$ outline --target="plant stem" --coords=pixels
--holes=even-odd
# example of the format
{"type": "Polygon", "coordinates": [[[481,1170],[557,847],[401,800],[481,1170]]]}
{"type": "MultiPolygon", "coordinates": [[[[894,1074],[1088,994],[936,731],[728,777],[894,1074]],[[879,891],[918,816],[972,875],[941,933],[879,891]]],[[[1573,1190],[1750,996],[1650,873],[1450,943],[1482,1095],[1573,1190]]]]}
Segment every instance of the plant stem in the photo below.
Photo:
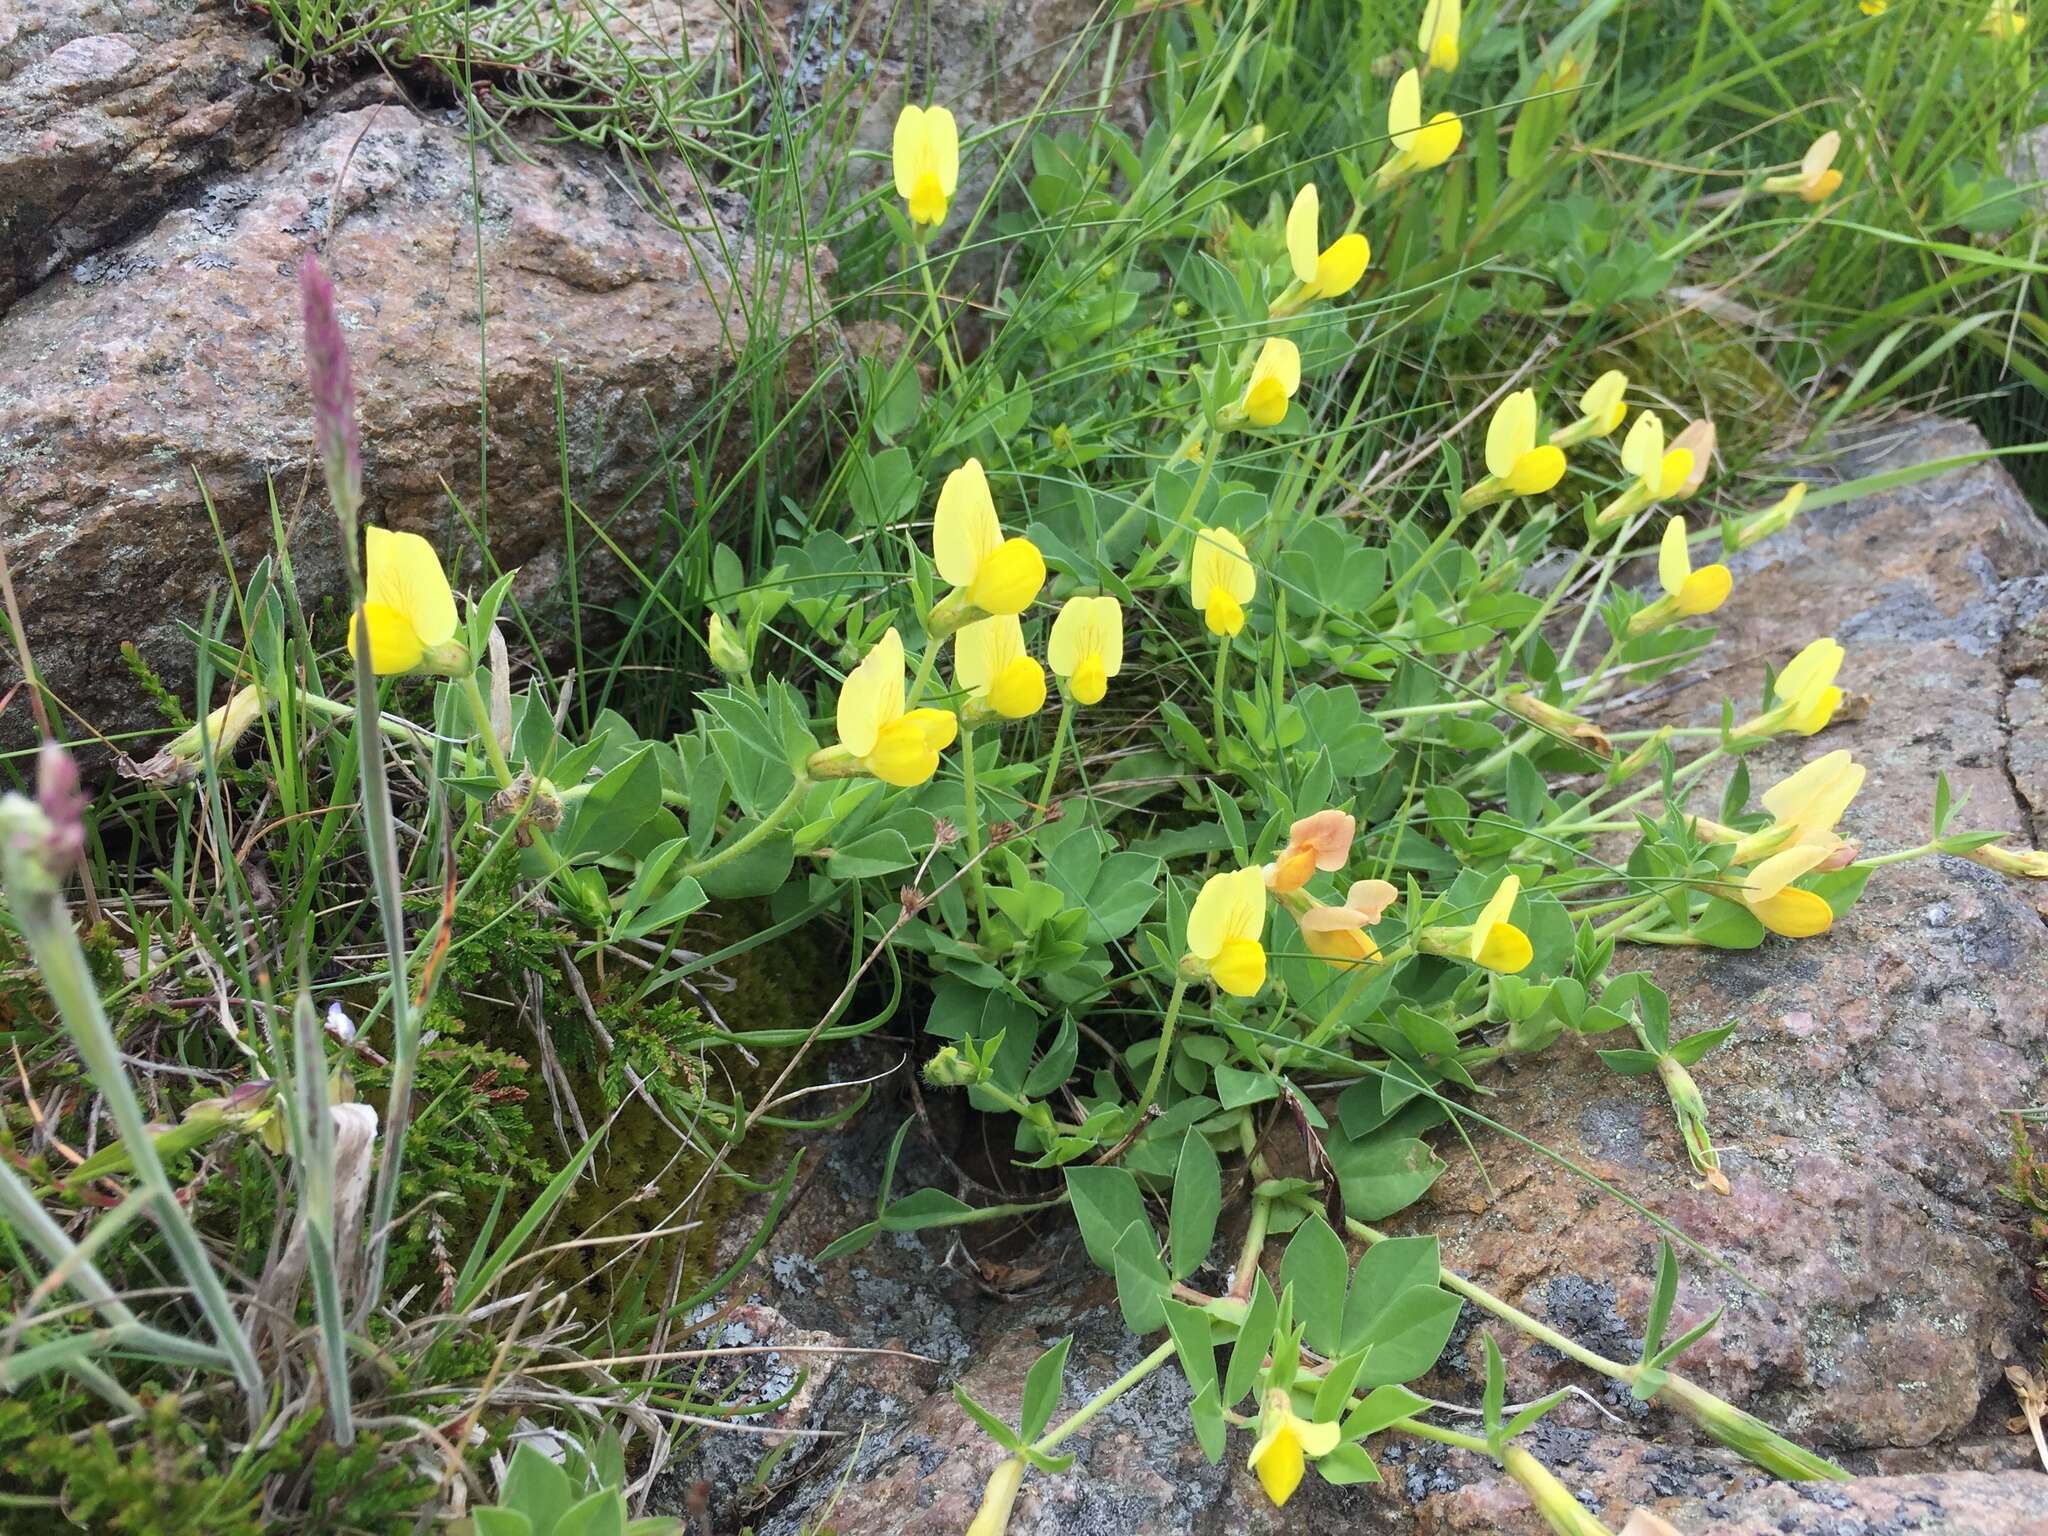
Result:
{"type": "Polygon", "coordinates": [[[1225,734],[1225,693],[1231,644],[1229,636],[1219,636],[1217,657],[1213,687],[1214,733],[1213,748],[1220,748],[1225,734]]]}
{"type": "Polygon", "coordinates": [[[1073,710],[1073,700],[1063,696],[1062,706],[1057,721],[1054,740],[1048,764],[1036,802],[1041,812],[1049,808],[1064,747],[1070,732],[1073,710]]]}
{"type": "Polygon", "coordinates": [[[476,671],[472,669],[463,680],[462,688],[477,733],[481,738],[490,767],[501,788],[509,786],[514,777],[502,748],[497,739],[488,704],[483,696],[476,671]]]}
{"type": "Polygon", "coordinates": [[[973,729],[963,724],[959,731],[963,781],[964,815],[964,837],[968,857],[966,867],[967,882],[974,901],[979,928],[985,930],[989,922],[980,860],[981,842],[973,729]]]}
{"type": "Polygon", "coordinates": [[[953,355],[949,339],[949,329],[939,303],[936,287],[931,270],[929,246],[922,243],[918,248],[917,265],[931,318],[934,340],[939,349],[949,382],[958,383],[961,370],[953,355]]]}
{"type": "Polygon", "coordinates": [[[1166,1062],[1169,1056],[1178,1014],[1186,993],[1188,983],[1185,975],[1177,975],[1174,989],[1165,1013],[1157,1048],[1145,1085],[1130,1124],[1135,1127],[1141,1123],[1154,1102],[1162,1081],[1166,1062]]]}
{"type": "Polygon", "coordinates": [[[1175,1347],[1170,1338],[1121,1376],[1098,1393],[1066,1420],[1036,1441],[1031,1449],[1041,1454],[1048,1453],[1063,1441],[1082,1429],[1105,1408],[1174,1356],[1175,1347]]]}
{"type": "Polygon", "coordinates": [[[700,860],[684,866],[680,872],[684,877],[696,878],[742,856],[775,832],[801,804],[811,785],[811,780],[800,772],[782,801],[752,827],[727,841],[700,860]]]}

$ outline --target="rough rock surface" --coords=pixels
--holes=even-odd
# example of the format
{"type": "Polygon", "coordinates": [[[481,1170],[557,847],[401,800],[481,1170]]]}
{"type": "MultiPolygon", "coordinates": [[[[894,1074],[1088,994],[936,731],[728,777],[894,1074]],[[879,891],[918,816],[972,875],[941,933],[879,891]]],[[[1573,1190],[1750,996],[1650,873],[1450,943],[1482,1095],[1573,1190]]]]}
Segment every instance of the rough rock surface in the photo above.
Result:
{"type": "Polygon", "coordinates": [[[38,0],[0,12],[0,312],[63,264],[138,229],[208,176],[244,168],[270,148],[298,110],[294,97],[262,77],[275,49],[261,29],[226,0],[38,0]]]}
{"type": "MultiPolygon", "coordinates": [[[[655,563],[661,497],[628,494],[659,465],[661,444],[726,373],[750,334],[752,255],[742,229],[722,231],[741,268],[735,274],[708,238],[682,234],[647,211],[602,161],[532,143],[522,161],[476,158],[481,217],[469,217],[473,157],[452,124],[384,103],[319,116],[290,131],[259,168],[209,184],[197,202],[164,215],[145,235],[70,268],[0,320],[0,492],[17,583],[30,595],[29,636],[40,665],[64,702],[103,729],[137,717],[114,647],[131,640],[174,680],[190,652],[175,624],[197,619],[222,570],[199,481],[211,497],[234,568],[243,575],[272,545],[269,485],[275,484],[303,594],[316,599],[339,591],[337,535],[322,496],[300,499],[311,434],[293,272],[306,251],[322,248],[340,297],[361,401],[369,518],[461,546],[465,530],[448,492],[487,530],[494,562],[521,569],[525,596],[547,593],[560,568],[565,490],[624,547],[655,563]],[[477,453],[480,333],[488,342],[491,433],[486,498],[477,453]],[[556,439],[559,368],[566,444],[556,439]],[[478,326],[479,237],[486,310],[478,326]]],[[[779,331],[801,348],[816,311],[793,291],[779,331]]],[[[625,584],[592,561],[590,595],[602,602],[625,584]]],[[[671,187],[679,223],[704,224],[714,216],[671,187]]]]}
{"type": "MultiPolygon", "coordinates": [[[[1878,871],[1860,905],[1826,938],[1739,954],[1657,952],[1641,957],[1673,994],[1676,1032],[1736,1021],[1737,1037],[1698,1068],[1732,1190],[1726,1198],[1695,1188],[1659,1085],[1609,1074],[1588,1046],[1561,1043],[1502,1081],[1493,1113],[1671,1220],[1729,1266],[1687,1265],[1673,1332],[1726,1303],[1725,1320],[1685,1361],[1689,1374],[1865,1475],[1845,1485],[1780,1485],[1691,1428],[1502,1328],[1512,1401],[1570,1383],[1590,1390],[1537,1429],[1533,1450],[1616,1529],[1637,1504],[1661,1512],[1689,1536],[2028,1536],[2048,1529],[2048,1482],[2009,1429],[2001,1368],[2035,1349],[2040,1329],[2016,1222],[2001,1201],[2009,1105],[2040,1102],[2048,1088],[2048,929],[2035,892],[1958,858],[1878,871]]],[[[1872,771],[1845,829],[1873,852],[1923,842],[1936,771],[1972,797],[1959,824],[2003,829],[2022,847],[2040,834],[2021,765],[2032,742],[2017,724],[2048,656],[2041,601],[2048,537],[2002,471],[1988,466],[1817,511],[1743,560],[1715,649],[1637,710],[1670,720],[1713,721],[1723,692],[1748,702],[1763,674],[1816,634],[1835,633],[1849,650],[1842,681],[1873,699],[1866,715],[1751,760],[1760,785],[1820,751],[1848,746],[1872,771]]],[[[998,1413],[1013,1413],[1026,1365],[1064,1333],[1075,1335],[1064,1413],[1141,1359],[1106,1286],[1077,1251],[987,1228],[885,1237],[853,1257],[818,1267],[809,1258],[871,1209],[883,1142],[898,1117],[873,1112],[818,1150],[822,1161],[754,1279],[789,1326],[926,1355],[927,1362],[846,1358],[825,1366],[812,1422],[858,1438],[809,1446],[762,1499],[747,1497],[746,1449],[674,1473],[709,1480],[716,1529],[927,1536],[964,1529],[999,1453],[953,1401],[954,1382],[998,1413]]],[[[1537,1536],[1544,1528],[1522,1491],[1482,1459],[1434,1445],[1381,1442],[1383,1485],[1337,1493],[1311,1477],[1280,1516],[1241,1467],[1242,1443],[1222,1467],[1206,1466],[1187,1433],[1185,1385],[1170,1365],[1075,1437],[1072,1471],[1026,1478],[1012,1533],[1342,1530],[1398,1536],[1537,1536]]],[[[1451,1169],[1402,1226],[1441,1233],[1448,1262],[1568,1334],[1615,1357],[1633,1358],[1655,1268],[1656,1229],[1521,1144],[1473,1132],[1487,1175],[1450,1143],[1451,1169]]],[[[1852,447],[1844,477],[1981,448],[1973,428],[1929,420],[1852,447]]],[[[1469,1306],[1428,1389],[1446,1401],[1477,1402],[1484,1316],[1469,1306]]],[[[913,1136],[897,1187],[956,1186],[950,1172],[913,1136]]]]}

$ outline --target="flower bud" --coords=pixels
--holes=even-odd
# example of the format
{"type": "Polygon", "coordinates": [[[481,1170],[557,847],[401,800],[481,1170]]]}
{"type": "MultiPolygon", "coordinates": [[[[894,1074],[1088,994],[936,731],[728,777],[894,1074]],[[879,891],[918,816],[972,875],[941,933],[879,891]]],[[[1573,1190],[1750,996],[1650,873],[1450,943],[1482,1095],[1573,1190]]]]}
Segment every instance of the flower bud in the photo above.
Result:
{"type": "Polygon", "coordinates": [[[718,611],[712,610],[707,621],[707,652],[712,663],[720,672],[732,677],[745,677],[751,670],[751,657],[744,642],[718,611]]]}
{"type": "Polygon", "coordinates": [[[1995,844],[1987,844],[1971,850],[1964,855],[1968,859],[2001,874],[2021,878],[2048,879],[2048,851],[2034,850],[2014,850],[1995,844]]]}
{"type": "Polygon", "coordinates": [[[926,1082],[934,1087],[963,1088],[972,1086],[980,1081],[981,1073],[953,1044],[942,1047],[926,1064],[923,1071],[926,1082]]]}

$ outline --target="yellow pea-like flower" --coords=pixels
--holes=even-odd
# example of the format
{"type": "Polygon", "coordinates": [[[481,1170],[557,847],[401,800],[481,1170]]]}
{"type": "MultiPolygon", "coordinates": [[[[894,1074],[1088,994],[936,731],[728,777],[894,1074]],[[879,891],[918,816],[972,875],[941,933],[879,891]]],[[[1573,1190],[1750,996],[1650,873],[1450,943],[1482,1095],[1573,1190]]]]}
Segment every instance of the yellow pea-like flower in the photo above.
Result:
{"type": "Polygon", "coordinates": [[[1884,14],[1889,9],[1889,0],[1859,0],[1859,9],[1864,16],[1874,17],[1884,14]]]}
{"type": "Polygon", "coordinates": [[[912,224],[921,229],[934,229],[945,221],[951,199],[957,189],[959,158],[957,125],[948,108],[906,105],[898,116],[893,135],[892,162],[896,192],[905,199],[912,224]]]}
{"type": "Polygon", "coordinates": [[[1414,172],[1439,167],[1457,150],[1462,138],[1462,121],[1454,112],[1438,112],[1424,124],[1421,114],[1421,92],[1419,72],[1411,68],[1397,79],[1389,105],[1388,127],[1394,150],[1377,174],[1382,190],[1414,172]]]}
{"type": "Polygon", "coordinates": [[[1309,904],[1296,912],[1297,922],[1308,950],[1338,969],[1348,969],[1378,960],[1381,952],[1365,928],[1380,921],[1387,908],[1399,899],[1399,890],[1386,880],[1370,879],[1353,882],[1342,905],[1309,904]]]}
{"type": "MultiPolygon", "coordinates": [[[[1834,829],[1862,786],[1867,771],[1843,748],[1816,758],[1765,792],[1760,800],[1772,819],[1772,830],[1786,845],[1821,847],[1830,865],[1841,862],[1843,850],[1849,847],[1834,829]]],[[[1735,856],[1744,863],[1740,846],[1735,856]]]]}
{"type": "Polygon", "coordinates": [[[1690,498],[1700,488],[1712,466],[1718,433],[1711,419],[1703,417],[1688,423],[1672,441],[1666,455],[1682,450],[1691,456],[1691,462],[1686,475],[1670,493],[1670,499],[1679,500],[1690,498]]]}
{"type": "Polygon", "coordinates": [[[1295,343],[1285,338],[1275,337],[1265,341],[1257,357],[1237,408],[1240,415],[1255,426],[1268,427],[1278,425],[1285,417],[1289,402],[1300,386],[1300,355],[1295,343]]]}
{"type": "Polygon", "coordinates": [[[1331,873],[1344,868],[1356,831],[1356,820],[1351,814],[1333,809],[1325,809],[1295,821],[1290,828],[1287,843],[1262,870],[1268,887],[1275,895],[1287,895],[1301,890],[1318,870],[1331,873]]]}
{"type": "Polygon", "coordinates": [[[1187,933],[1188,971],[1213,981],[1222,990],[1238,998],[1256,995],[1263,986],[1267,965],[1262,939],[1265,921],[1266,891],[1262,870],[1255,866],[1209,877],[1189,913],[1187,933]]]}
{"type": "Polygon", "coordinates": [[[1465,950],[1466,956],[1480,966],[1504,974],[1516,974],[1527,966],[1533,956],[1533,948],[1526,934],[1509,919],[1513,905],[1519,894],[1519,878],[1509,874],[1497,889],[1473,925],[1465,950]]]}
{"type": "Polygon", "coordinates": [[[1211,527],[1197,532],[1189,567],[1189,593],[1192,605],[1202,613],[1208,631],[1226,637],[1237,635],[1244,627],[1246,606],[1252,601],[1256,590],[1256,574],[1244,546],[1235,533],[1223,527],[1211,527]]]}
{"type": "Polygon", "coordinates": [[[1628,378],[1621,370],[1608,370],[1597,378],[1579,397],[1580,418],[1551,434],[1548,442],[1561,449],[1566,449],[1587,441],[1611,434],[1626,417],[1628,378]]]}
{"type": "Polygon", "coordinates": [[[1261,1431],[1248,1459],[1248,1468],[1256,1474],[1264,1491],[1276,1506],[1284,1506],[1304,1478],[1306,1460],[1326,1455],[1337,1447],[1341,1430],[1338,1422],[1312,1423],[1294,1412],[1288,1391],[1277,1388],[1267,1391],[1260,1421],[1261,1431]]]}
{"type": "Polygon", "coordinates": [[[937,633],[949,632],[971,610],[993,615],[1017,615],[1029,606],[1043,586],[1046,572],[1042,554],[1028,537],[1004,538],[980,460],[971,457],[947,476],[939,497],[934,520],[933,555],[939,574],[956,589],[935,615],[937,633]]]}
{"type": "Polygon", "coordinates": [[[1511,393],[1499,404],[1489,425],[1485,453],[1488,471],[1518,495],[1531,496],[1545,493],[1559,482],[1567,465],[1563,452],[1554,446],[1536,444],[1537,404],[1532,388],[1511,393]]]}
{"type": "Polygon", "coordinates": [[[1842,145],[1839,131],[1830,130],[1816,138],[1803,156],[1799,172],[1766,178],[1762,184],[1763,190],[1770,193],[1796,196],[1809,204],[1821,202],[1840,188],[1844,179],[1843,173],[1831,165],[1842,145]]]}
{"type": "Polygon", "coordinates": [[[1286,238],[1291,268],[1296,278],[1296,289],[1271,306],[1275,316],[1291,313],[1312,300],[1340,297],[1357,284],[1370,261],[1370,246],[1365,236],[1355,232],[1342,235],[1327,248],[1319,248],[1319,192],[1312,181],[1298,192],[1286,221],[1286,238]]]}
{"type": "Polygon", "coordinates": [[[1072,596],[1062,607],[1052,625],[1047,644],[1047,663],[1062,683],[1066,696],[1078,705],[1093,706],[1105,696],[1108,680],[1121,672],[1123,661],[1123,616],[1120,602],[1113,596],[1072,596]]]}
{"type": "Polygon", "coordinates": [[[970,726],[987,717],[1018,719],[1037,713],[1046,700],[1047,688],[1044,667],[1027,653],[1019,619],[1013,615],[1000,615],[969,623],[954,636],[954,664],[956,684],[971,697],[965,713],[970,726]]]}
{"type": "Polygon", "coordinates": [[[1813,937],[1827,932],[1832,925],[1833,912],[1827,901],[1816,893],[1797,888],[1790,883],[1827,861],[1829,850],[1815,845],[1799,844],[1767,858],[1745,877],[1738,893],[1743,904],[1770,932],[1789,938],[1813,937]]]}
{"type": "Polygon", "coordinates": [[[1675,446],[1667,450],[1662,420],[1655,411],[1645,410],[1639,414],[1624,442],[1622,456],[1623,467],[1635,477],[1650,501],[1662,500],[1676,495],[1691,475],[1694,466],[1691,449],[1675,446]]]}
{"type": "Polygon", "coordinates": [[[1417,38],[1417,45],[1423,52],[1432,68],[1453,72],[1459,65],[1459,33],[1462,21],[1460,0],[1427,0],[1417,38]]]}
{"type": "Polygon", "coordinates": [[[1776,703],[1763,713],[1733,727],[1733,736],[1770,736],[1785,730],[1810,737],[1832,720],[1845,695],[1834,681],[1845,658],[1844,649],[1830,636],[1810,642],[1778,673],[1771,690],[1776,703]]]}
{"type": "Polygon", "coordinates": [[[892,626],[843,682],[835,716],[840,745],[813,755],[811,769],[813,777],[841,777],[862,771],[897,787],[911,787],[927,782],[937,770],[940,752],[954,741],[958,724],[951,712],[930,707],[906,711],[904,651],[899,632],[892,626]]]}
{"type": "Polygon", "coordinates": [[[347,648],[353,657],[366,630],[372,670],[381,677],[421,671],[457,676],[470,669],[470,656],[455,639],[457,616],[453,595],[437,555],[428,541],[419,535],[372,527],[365,531],[365,599],[359,618],[352,622],[347,648]]]}
{"type": "Polygon", "coordinates": [[[1687,526],[1681,516],[1669,519],[1660,546],[1657,575],[1666,595],[1633,615],[1628,626],[1630,635],[1637,636],[1657,630],[1681,618],[1701,616],[1715,611],[1725,602],[1732,589],[1732,575],[1727,565],[1716,563],[1695,569],[1691,564],[1687,526]]]}

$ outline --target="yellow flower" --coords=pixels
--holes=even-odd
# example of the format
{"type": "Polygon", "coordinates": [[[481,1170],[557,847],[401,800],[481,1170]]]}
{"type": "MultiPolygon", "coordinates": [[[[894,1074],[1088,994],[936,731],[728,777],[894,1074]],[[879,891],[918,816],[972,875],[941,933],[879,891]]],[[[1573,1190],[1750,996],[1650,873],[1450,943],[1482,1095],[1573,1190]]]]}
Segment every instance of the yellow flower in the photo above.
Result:
{"type": "Polygon", "coordinates": [[[1042,553],[1027,537],[1004,538],[980,461],[971,457],[947,477],[939,497],[934,520],[933,555],[940,575],[956,589],[934,612],[934,633],[948,633],[973,610],[992,615],[1016,615],[1029,606],[1043,586],[1046,572],[1042,553]]]}
{"type": "Polygon", "coordinates": [[[1519,893],[1519,878],[1510,874],[1505,878],[1473,925],[1466,949],[1466,956],[1484,968],[1505,974],[1515,974],[1529,965],[1534,950],[1525,933],[1509,920],[1513,905],[1519,893]]]}
{"type": "Polygon", "coordinates": [[[1052,626],[1047,645],[1047,663],[1061,680],[1067,696],[1077,704],[1092,706],[1105,697],[1107,680],[1120,672],[1123,659],[1123,617],[1120,603],[1114,596],[1073,596],[1063,605],[1052,626]]]}
{"type": "Polygon", "coordinates": [[[1621,370],[1607,370],[1579,397],[1580,418],[1551,435],[1550,442],[1560,448],[1568,448],[1582,442],[1611,434],[1625,418],[1627,412],[1626,393],[1629,379],[1621,370]]]}
{"type": "Polygon", "coordinates": [[[1432,68],[1453,71],[1458,67],[1461,18],[1460,0],[1427,0],[1418,34],[1417,45],[1424,53],[1432,68]]]}
{"type": "Polygon", "coordinates": [[[1764,713],[1734,728],[1736,736],[1769,735],[1785,729],[1808,737],[1820,731],[1834,715],[1845,694],[1833,683],[1846,654],[1842,647],[1830,637],[1813,641],[1794,657],[1778,675],[1772,689],[1778,703],[1764,713]]]}
{"type": "Polygon", "coordinates": [[[1279,424],[1285,417],[1289,401],[1298,390],[1300,379],[1300,360],[1298,348],[1290,339],[1275,337],[1264,342],[1237,408],[1238,414],[1256,426],[1269,427],[1279,424]]]}
{"type": "Polygon", "coordinates": [[[1657,574],[1667,596],[1643,608],[1631,618],[1627,631],[1634,637],[1660,629],[1679,618],[1700,616],[1713,612],[1725,602],[1732,589],[1732,574],[1725,564],[1716,563],[1695,569],[1690,562],[1688,530],[1683,516],[1668,520],[1660,548],[1657,574]]]}
{"type": "Polygon", "coordinates": [[[1256,1474],[1266,1494],[1276,1506],[1284,1506],[1304,1477],[1306,1460],[1328,1454],[1339,1443],[1340,1427],[1336,1422],[1311,1423],[1294,1412],[1288,1391],[1277,1387],[1267,1392],[1261,1416],[1260,1435],[1249,1457],[1248,1468],[1256,1474]]]}
{"type": "Polygon", "coordinates": [[[1534,954],[1527,935],[1509,919],[1513,905],[1519,894],[1519,877],[1507,875],[1472,924],[1425,928],[1418,937],[1418,946],[1426,952],[1464,959],[1503,974],[1514,974],[1528,966],[1534,954]]]}
{"type": "Polygon", "coordinates": [[[1819,894],[1793,887],[1791,882],[1821,865],[1828,857],[1828,851],[1820,846],[1802,844],[1793,846],[1764,860],[1747,874],[1739,891],[1740,900],[1769,931],[1790,938],[1804,938],[1826,933],[1832,924],[1832,908],[1819,894]]]}
{"type": "Polygon", "coordinates": [[[1287,843],[1272,863],[1265,866],[1262,873],[1269,889],[1278,896],[1301,890],[1316,871],[1334,872],[1345,866],[1356,829],[1355,817],[1342,811],[1326,809],[1293,822],[1287,843]]]}
{"type": "Polygon", "coordinates": [[[363,630],[367,630],[371,668],[379,676],[420,671],[458,676],[470,669],[470,659],[465,648],[454,640],[458,620],[451,590],[432,546],[419,535],[372,527],[366,530],[366,593],[360,617],[352,623],[347,647],[353,657],[363,630]]]}
{"type": "Polygon", "coordinates": [[[1222,990],[1237,997],[1251,997],[1262,989],[1266,971],[1266,955],[1261,940],[1264,928],[1266,893],[1262,870],[1255,866],[1209,877],[1191,909],[1187,927],[1188,971],[1211,980],[1222,990]]]}
{"type": "Polygon", "coordinates": [[[1485,456],[1489,472],[1520,496],[1542,495],[1558,483],[1567,465],[1563,453],[1554,446],[1535,444],[1537,409],[1534,391],[1526,389],[1509,394],[1496,410],[1489,425],[1485,456]]]}
{"type": "Polygon", "coordinates": [[[2027,30],[2028,18],[2009,0],[1997,0],[1980,24],[1978,31],[2000,41],[2015,41],[2027,30]]]}
{"type": "Polygon", "coordinates": [[[904,106],[894,128],[892,161],[896,192],[906,200],[912,225],[921,229],[934,228],[943,223],[958,182],[958,131],[952,114],[944,106],[921,109],[913,104],[904,106]]]}
{"type": "Polygon", "coordinates": [[[1013,615],[1000,615],[967,624],[954,637],[955,683],[971,697],[964,715],[969,726],[989,717],[1020,719],[1036,713],[1043,705],[1048,691],[1043,667],[1026,652],[1020,621],[1013,615]]]}
{"type": "Polygon", "coordinates": [[[1256,574],[1243,544],[1230,529],[1211,527],[1197,533],[1189,566],[1190,598],[1193,606],[1202,613],[1208,630],[1220,636],[1235,636],[1243,629],[1246,608],[1256,591],[1256,574]]]}
{"type": "Polygon", "coordinates": [[[1795,482],[1773,506],[1753,516],[1740,525],[1736,532],[1734,543],[1737,550],[1747,549],[1769,535],[1782,530],[1794,520],[1808,490],[1806,482],[1795,482]]]}
{"type": "Polygon", "coordinates": [[[1622,466],[1633,479],[1623,493],[1596,514],[1596,526],[1608,526],[1661,500],[1679,496],[1694,471],[1693,454],[1689,448],[1673,445],[1667,452],[1662,419],[1652,410],[1641,411],[1623,442],[1621,454],[1622,466]]]}
{"type": "MultiPolygon", "coordinates": [[[[1863,784],[1867,771],[1845,750],[1838,749],[1813,760],[1766,791],[1760,799],[1773,824],[1756,838],[1769,839],[1772,852],[1790,846],[1819,847],[1829,868],[1846,864],[1845,850],[1853,857],[1853,850],[1833,830],[1863,784]]],[[[1748,862],[1742,843],[1735,850],[1736,862],[1748,862]]]]}
{"type": "Polygon", "coordinates": [[[1681,450],[1691,455],[1691,465],[1686,476],[1670,494],[1670,499],[1687,499],[1697,492],[1710,470],[1718,433],[1710,418],[1701,418],[1687,424],[1672,441],[1667,454],[1681,450]]]}
{"type": "Polygon", "coordinates": [[[1341,235],[1330,247],[1319,250],[1319,193],[1314,182],[1306,184],[1295,197],[1286,222],[1286,239],[1291,267],[1297,282],[1294,290],[1270,307],[1274,315],[1290,314],[1314,299],[1340,297],[1357,284],[1370,260],[1370,246],[1365,236],[1354,232],[1341,235]]]}
{"type": "Polygon", "coordinates": [[[1444,163],[1456,150],[1462,138],[1462,122],[1455,112],[1438,112],[1425,125],[1422,120],[1419,72],[1411,68],[1398,78],[1389,106],[1388,125],[1393,151],[1377,173],[1382,191],[1415,171],[1432,169],[1444,163]]]}
{"type": "Polygon", "coordinates": [[[1800,170],[1796,173],[1765,178],[1761,188],[1768,193],[1796,196],[1809,204],[1821,202],[1838,190],[1844,179],[1842,172],[1832,168],[1832,162],[1841,147],[1840,133],[1831,129],[1814,140],[1802,158],[1800,170]]]}
{"type": "Polygon", "coordinates": [[[1399,899],[1399,890],[1388,881],[1372,879],[1353,882],[1342,905],[1310,904],[1297,912],[1297,922],[1309,951],[1342,970],[1379,959],[1379,950],[1365,928],[1380,921],[1386,909],[1399,899]]]}
{"type": "Polygon", "coordinates": [[[1889,0],[1859,0],[1859,9],[1863,15],[1872,17],[1882,15],[1888,10],[1889,0]]]}
{"type": "Polygon", "coordinates": [[[928,707],[905,711],[904,652],[900,634],[892,626],[842,684],[836,714],[839,745],[813,755],[809,769],[814,778],[846,777],[862,771],[895,786],[912,787],[927,782],[937,770],[940,752],[954,740],[958,725],[951,712],[928,707]]]}

